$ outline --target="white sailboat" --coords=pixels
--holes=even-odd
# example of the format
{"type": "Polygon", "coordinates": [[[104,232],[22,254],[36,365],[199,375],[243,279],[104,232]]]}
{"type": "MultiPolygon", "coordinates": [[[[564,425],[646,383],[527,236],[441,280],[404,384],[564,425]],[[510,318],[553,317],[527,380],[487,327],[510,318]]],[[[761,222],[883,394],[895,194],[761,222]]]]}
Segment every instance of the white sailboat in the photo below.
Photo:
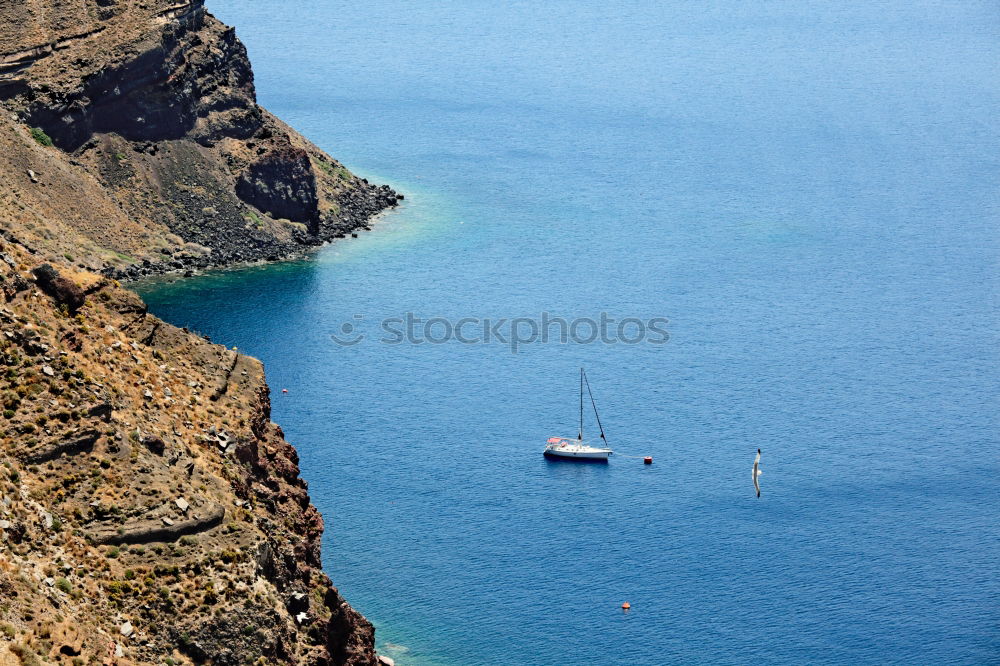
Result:
{"type": "Polygon", "coordinates": [[[598,415],[595,402],[587,379],[584,371],[581,367],[580,374],[580,420],[578,437],[574,439],[562,437],[549,437],[544,452],[545,457],[564,459],[572,459],[584,461],[602,461],[606,462],[613,452],[607,445],[605,434],[598,415]],[[583,393],[584,383],[586,385],[600,430],[600,437],[604,447],[590,446],[583,441],[583,393]]]}

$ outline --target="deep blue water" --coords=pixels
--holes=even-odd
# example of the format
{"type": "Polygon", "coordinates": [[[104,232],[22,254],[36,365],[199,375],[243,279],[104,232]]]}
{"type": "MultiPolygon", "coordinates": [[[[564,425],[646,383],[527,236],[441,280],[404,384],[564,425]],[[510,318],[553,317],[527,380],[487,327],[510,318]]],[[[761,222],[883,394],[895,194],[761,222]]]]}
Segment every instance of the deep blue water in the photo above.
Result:
{"type": "Polygon", "coordinates": [[[246,2],[211,0],[209,8],[236,28],[252,55],[261,102],[359,173],[389,182],[407,195],[404,207],[383,217],[373,232],[326,249],[314,259],[143,287],[153,312],[264,359],[274,394],[274,416],[299,450],[314,501],[326,515],[325,566],[346,597],[376,624],[379,647],[399,664],[973,663],[1000,662],[1000,354],[1000,10],[994,2],[543,2],[246,2]],[[426,318],[537,316],[544,311],[563,317],[669,317],[667,344],[527,344],[514,354],[502,344],[381,344],[380,320],[410,313],[426,318]],[[547,463],[540,454],[546,437],[575,433],[579,366],[587,367],[610,443],[622,454],[654,456],[652,467],[624,457],[602,466],[547,463]],[[763,448],[762,498],[753,494],[750,472],[755,448],[763,448]],[[352,347],[332,343],[344,321],[368,337],[352,347]]]}

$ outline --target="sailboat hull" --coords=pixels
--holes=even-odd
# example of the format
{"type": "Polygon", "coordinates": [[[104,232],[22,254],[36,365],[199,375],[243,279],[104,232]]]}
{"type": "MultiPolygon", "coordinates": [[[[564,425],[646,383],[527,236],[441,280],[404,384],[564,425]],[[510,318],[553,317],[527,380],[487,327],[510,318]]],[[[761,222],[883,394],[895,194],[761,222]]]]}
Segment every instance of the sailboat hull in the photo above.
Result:
{"type": "Polygon", "coordinates": [[[568,443],[560,443],[556,444],[549,444],[544,451],[545,456],[551,458],[575,460],[598,461],[607,461],[612,453],[611,449],[606,449],[568,443]]]}
{"type": "Polygon", "coordinates": [[[582,462],[607,462],[611,452],[594,452],[588,453],[566,452],[544,451],[545,458],[564,460],[576,460],[582,462]]]}

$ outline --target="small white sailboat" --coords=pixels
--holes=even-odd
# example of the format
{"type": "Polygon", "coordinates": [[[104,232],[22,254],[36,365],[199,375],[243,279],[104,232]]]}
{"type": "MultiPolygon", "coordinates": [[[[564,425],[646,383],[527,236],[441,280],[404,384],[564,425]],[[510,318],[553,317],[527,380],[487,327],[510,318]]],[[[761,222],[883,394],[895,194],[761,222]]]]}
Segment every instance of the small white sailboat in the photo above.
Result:
{"type": "Polygon", "coordinates": [[[605,434],[598,415],[595,402],[583,369],[581,367],[580,376],[580,421],[578,437],[574,439],[562,437],[549,437],[544,452],[545,457],[586,461],[602,461],[606,462],[613,452],[607,445],[605,434]],[[600,437],[604,447],[590,446],[583,441],[583,389],[585,382],[588,391],[600,431],[600,437]]]}

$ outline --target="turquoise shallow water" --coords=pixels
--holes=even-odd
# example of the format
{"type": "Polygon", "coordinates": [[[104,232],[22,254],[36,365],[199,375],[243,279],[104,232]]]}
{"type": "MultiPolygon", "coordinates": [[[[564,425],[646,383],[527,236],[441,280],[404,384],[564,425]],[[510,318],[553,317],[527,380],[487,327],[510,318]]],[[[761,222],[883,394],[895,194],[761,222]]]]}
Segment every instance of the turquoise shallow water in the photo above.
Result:
{"type": "Polygon", "coordinates": [[[983,663],[1000,659],[998,345],[1000,17],[993,3],[871,2],[484,3],[454,0],[420,6],[380,0],[352,5],[298,0],[275,4],[214,0],[209,6],[248,43],[261,102],[350,166],[406,193],[405,207],[384,216],[370,234],[326,248],[313,259],[142,287],[154,312],[264,359],[274,394],[274,416],[299,450],[314,501],[327,517],[324,562],[345,596],[377,625],[380,648],[400,664],[983,663]],[[616,317],[669,317],[667,344],[526,344],[514,355],[507,344],[381,344],[380,320],[412,313],[421,318],[598,317],[602,311],[616,317]],[[652,467],[625,457],[599,467],[548,463],[539,455],[546,436],[574,433],[579,366],[587,366],[610,443],[623,453],[654,456],[652,467]],[[763,448],[762,498],[754,498],[749,471],[756,447],[763,448]],[[332,342],[346,321],[366,338],[352,347],[332,342]]]}

